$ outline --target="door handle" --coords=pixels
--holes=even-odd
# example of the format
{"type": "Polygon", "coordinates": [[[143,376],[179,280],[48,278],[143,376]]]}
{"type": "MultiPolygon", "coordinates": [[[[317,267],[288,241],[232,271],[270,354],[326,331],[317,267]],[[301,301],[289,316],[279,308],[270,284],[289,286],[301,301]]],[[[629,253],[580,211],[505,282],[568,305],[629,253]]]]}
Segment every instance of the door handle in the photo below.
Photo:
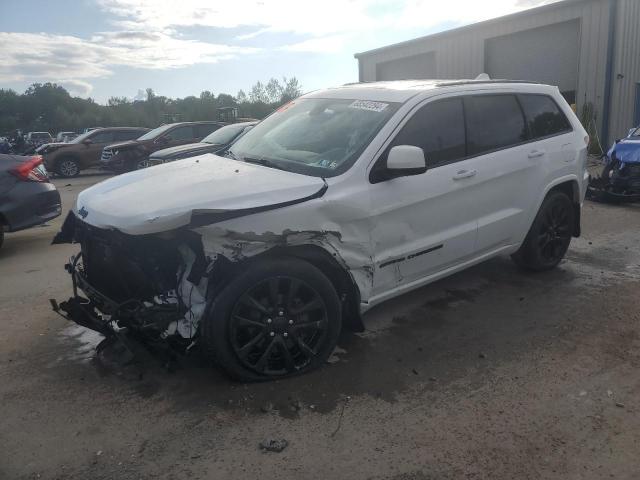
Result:
{"type": "Polygon", "coordinates": [[[474,177],[477,173],[477,171],[475,170],[460,170],[453,176],[453,180],[460,180],[462,179],[474,177]]]}
{"type": "Polygon", "coordinates": [[[533,150],[528,154],[528,158],[532,159],[541,157],[545,155],[545,152],[540,150],[533,150]]]}

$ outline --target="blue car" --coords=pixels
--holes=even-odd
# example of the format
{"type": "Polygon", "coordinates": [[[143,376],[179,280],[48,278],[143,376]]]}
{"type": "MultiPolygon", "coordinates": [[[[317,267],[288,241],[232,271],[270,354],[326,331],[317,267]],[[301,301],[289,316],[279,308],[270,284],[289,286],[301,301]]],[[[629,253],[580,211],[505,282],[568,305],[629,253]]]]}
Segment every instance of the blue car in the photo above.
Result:
{"type": "Polygon", "coordinates": [[[618,201],[640,201],[640,126],[630,130],[628,136],[615,142],[604,157],[605,165],[601,176],[590,183],[590,190],[593,196],[598,197],[603,200],[618,201]]]}

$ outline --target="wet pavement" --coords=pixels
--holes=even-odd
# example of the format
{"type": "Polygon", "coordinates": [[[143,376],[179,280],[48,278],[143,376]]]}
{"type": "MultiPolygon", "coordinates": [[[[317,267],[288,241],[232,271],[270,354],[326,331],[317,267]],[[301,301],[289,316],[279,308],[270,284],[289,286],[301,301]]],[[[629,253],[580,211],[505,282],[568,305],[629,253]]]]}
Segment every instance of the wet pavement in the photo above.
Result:
{"type": "MultiPolygon", "coordinates": [[[[195,354],[180,361],[170,369],[144,348],[137,349],[137,362],[124,368],[95,358],[94,348],[102,337],[65,321],[49,310],[48,299],[68,296],[70,285],[62,266],[76,247],[48,245],[63,218],[47,226],[9,235],[0,253],[0,451],[0,478],[86,479],[341,478],[367,479],[548,478],[571,479],[640,478],[640,303],[637,292],[640,285],[640,205],[611,206],[587,202],[584,209],[583,238],[574,240],[566,260],[555,271],[533,275],[519,272],[507,257],[493,260],[376,307],[365,316],[365,333],[344,333],[329,363],[318,371],[289,380],[256,384],[233,383],[195,354]],[[281,446],[287,444],[281,452],[262,450],[260,444],[281,446]]],[[[102,177],[88,176],[57,182],[67,209],[79,191],[102,177]]]]}

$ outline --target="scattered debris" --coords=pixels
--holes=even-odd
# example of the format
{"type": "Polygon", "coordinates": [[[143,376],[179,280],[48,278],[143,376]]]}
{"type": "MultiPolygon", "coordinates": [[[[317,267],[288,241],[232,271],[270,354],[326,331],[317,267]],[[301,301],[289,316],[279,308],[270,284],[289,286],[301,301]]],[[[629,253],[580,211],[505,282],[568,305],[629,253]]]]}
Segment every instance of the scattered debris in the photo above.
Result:
{"type": "Polygon", "coordinates": [[[347,404],[351,398],[350,396],[347,396],[344,401],[342,407],[338,421],[338,424],[336,428],[330,435],[331,439],[332,438],[337,434],[341,427],[342,421],[344,414],[345,409],[347,404]]]}
{"type": "Polygon", "coordinates": [[[486,358],[486,354],[482,352],[480,352],[478,356],[479,358],[484,359],[486,358]]]}
{"type": "Polygon", "coordinates": [[[429,381],[434,382],[438,381],[437,380],[437,378],[435,377],[429,377],[429,381]]]}
{"type": "Polygon", "coordinates": [[[273,410],[273,404],[269,402],[260,407],[260,411],[264,413],[268,413],[273,410]]]}
{"type": "Polygon", "coordinates": [[[625,408],[625,405],[624,404],[620,402],[616,402],[616,407],[623,408],[625,408]]]}
{"type": "Polygon", "coordinates": [[[419,372],[414,368],[413,367],[412,372],[414,375],[419,375],[419,372]]]}
{"type": "Polygon", "coordinates": [[[285,439],[274,439],[266,439],[260,442],[259,446],[261,450],[265,451],[274,452],[278,453],[283,451],[288,445],[288,441],[285,439]]]}

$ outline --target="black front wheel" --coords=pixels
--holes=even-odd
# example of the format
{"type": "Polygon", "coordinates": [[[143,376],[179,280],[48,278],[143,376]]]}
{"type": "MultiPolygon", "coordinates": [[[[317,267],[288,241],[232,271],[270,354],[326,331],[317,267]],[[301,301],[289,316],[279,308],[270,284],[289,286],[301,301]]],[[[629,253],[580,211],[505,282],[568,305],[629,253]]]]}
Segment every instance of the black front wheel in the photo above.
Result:
{"type": "Polygon", "coordinates": [[[203,321],[201,333],[205,348],[228,374],[234,378],[245,381],[269,380],[298,374],[317,368],[325,362],[335,347],[341,327],[341,307],[338,295],[329,279],[315,266],[296,258],[282,257],[251,262],[245,271],[236,276],[215,299],[203,321]]]}
{"type": "Polygon", "coordinates": [[[551,269],[558,265],[567,252],[571,239],[575,222],[575,213],[573,204],[570,198],[563,192],[553,192],[548,195],[543,202],[522,246],[512,257],[516,264],[529,270],[542,271],[551,269]]]}

